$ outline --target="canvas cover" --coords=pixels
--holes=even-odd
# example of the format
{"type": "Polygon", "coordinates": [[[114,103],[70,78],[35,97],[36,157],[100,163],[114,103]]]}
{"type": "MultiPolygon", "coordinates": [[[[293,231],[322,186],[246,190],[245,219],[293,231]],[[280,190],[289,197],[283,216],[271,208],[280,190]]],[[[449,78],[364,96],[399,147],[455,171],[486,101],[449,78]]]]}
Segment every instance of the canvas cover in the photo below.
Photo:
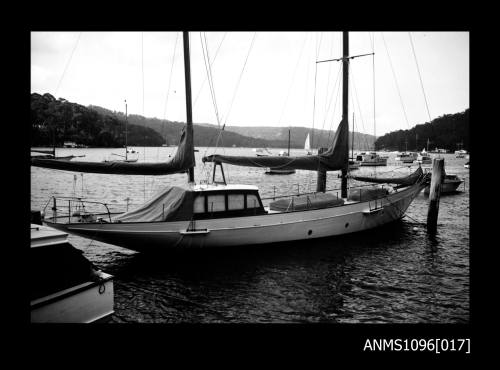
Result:
{"type": "Polygon", "coordinates": [[[110,162],[90,162],[78,161],[72,162],[62,161],[55,159],[45,159],[31,158],[31,165],[39,167],[62,170],[91,173],[117,174],[128,175],[166,175],[176,173],[185,172],[190,168],[195,166],[195,162],[193,140],[193,132],[192,125],[187,125],[183,130],[178,148],[175,155],[171,161],[164,163],[110,162]]]}
{"type": "Polygon", "coordinates": [[[373,187],[375,188],[368,188],[350,189],[348,196],[348,200],[357,201],[366,201],[380,198],[385,196],[389,193],[387,189],[379,188],[373,187]]]}
{"type": "Polygon", "coordinates": [[[281,199],[270,203],[270,210],[281,211],[296,211],[312,209],[318,209],[331,207],[343,205],[344,201],[342,199],[337,197],[332,194],[328,193],[316,193],[318,194],[304,195],[298,196],[291,199],[281,199]]]}
{"type": "Polygon", "coordinates": [[[280,156],[264,156],[260,157],[246,156],[236,156],[212,155],[202,158],[203,162],[212,162],[225,163],[238,166],[263,167],[274,169],[287,170],[295,169],[317,171],[330,171],[343,169],[347,169],[348,159],[348,122],[346,120],[341,122],[332,142],[332,146],[324,153],[317,155],[300,156],[296,157],[280,156]]]}
{"type": "Polygon", "coordinates": [[[390,183],[402,185],[412,185],[423,175],[423,171],[421,167],[418,167],[416,171],[411,174],[407,176],[399,177],[371,177],[355,176],[351,176],[352,179],[360,181],[376,183],[390,183]]]}
{"type": "Polygon", "coordinates": [[[147,202],[135,209],[118,216],[113,219],[114,222],[152,222],[176,220],[191,220],[193,212],[193,195],[191,191],[177,186],[170,186],[163,189],[147,202]]]}

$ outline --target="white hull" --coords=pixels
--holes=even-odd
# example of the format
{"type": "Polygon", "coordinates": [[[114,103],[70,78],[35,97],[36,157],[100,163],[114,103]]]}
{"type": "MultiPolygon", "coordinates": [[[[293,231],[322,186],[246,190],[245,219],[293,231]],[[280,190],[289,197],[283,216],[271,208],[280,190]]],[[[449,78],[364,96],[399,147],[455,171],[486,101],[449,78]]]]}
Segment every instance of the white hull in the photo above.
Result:
{"type": "Polygon", "coordinates": [[[101,273],[105,280],[102,284],[91,282],[87,282],[35,300],[31,301],[31,322],[34,323],[88,323],[107,320],[113,313],[113,299],[114,295],[112,278],[111,275],[101,273]]]}
{"type": "Polygon", "coordinates": [[[341,206],[321,209],[241,217],[197,220],[194,226],[194,231],[188,231],[190,221],[162,222],[100,223],[62,224],[45,221],[49,226],[74,234],[140,251],[156,248],[197,248],[220,247],[266,244],[286,241],[314,239],[363,231],[383,225],[401,218],[408,207],[424,186],[417,184],[393,193],[384,198],[363,202],[348,203],[341,206]]]}

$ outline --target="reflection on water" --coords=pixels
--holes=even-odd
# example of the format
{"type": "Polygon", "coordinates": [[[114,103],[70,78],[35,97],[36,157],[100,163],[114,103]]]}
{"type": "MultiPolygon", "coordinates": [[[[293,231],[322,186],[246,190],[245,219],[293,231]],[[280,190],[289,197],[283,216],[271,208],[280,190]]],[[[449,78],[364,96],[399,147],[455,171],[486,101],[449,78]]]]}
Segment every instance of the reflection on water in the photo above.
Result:
{"type": "MultiPolygon", "coordinates": [[[[446,159],[446,171],[466,178],[465,190],[461,187],[457,194],[441,196],[437,235],[431,236],[426,232],[427,197],[422,192],[412,203],[407,217],[377,230],[302,243],[296,242],[231,249],[170,251],[144,254],[70,235],[70,242],[78,248],[97,266],[115,276],[115,314],[112,322],[159,322],[166,323],[189,322],[264,322],[325,322],[338,323],[390,322],[456,323],[469,321],[469,207],[468,174],[460,160],[451,157],[446,159]]],[[[124,199],[129,197],[139,204],[145,199],[144,192],[151,193],[166,185],[183,184],[186,179],[184,174],[167,177],[113,176],[84,174],[84,194],[94,199],[124,205],[124,199]]],[[[232,183],[258,184],[263,197],[272,196],[276,188],[297,189],[297,182],[301,191],[315,188],[315,178],[307,171],[298,171],[292,175],[267,177],[262,169],[251,169],[228,166],[226,173],[232,183]]],[[[42,208],[51,194],[68,195],[81,192],[81,176],[66,172],[32,168],[32,208],[42,208]]],[[[146,148],[150,161],[161,151],[165,153],[173,148],[146,148]]],[[[91,153],[84,159],[98,158],[106,149],[85,149],[91,153]]],[[[251,149],[226,149],[226,154],[250,154],[251,149]]],[[[329,189],[339,184],[335,173],[328,173],[329,189]]],[[[408,168],[394,166],[375,170],[381,173],[393,169],[409,172],[408,168]]],[[[204,168],[200,165],[196,169],[197,180],[203,178],[204,168]]],[[[374,169],[361,169],[370,174],[374,169]]],[[[202,148],[198,156],[205,154],[202,148]]]]}

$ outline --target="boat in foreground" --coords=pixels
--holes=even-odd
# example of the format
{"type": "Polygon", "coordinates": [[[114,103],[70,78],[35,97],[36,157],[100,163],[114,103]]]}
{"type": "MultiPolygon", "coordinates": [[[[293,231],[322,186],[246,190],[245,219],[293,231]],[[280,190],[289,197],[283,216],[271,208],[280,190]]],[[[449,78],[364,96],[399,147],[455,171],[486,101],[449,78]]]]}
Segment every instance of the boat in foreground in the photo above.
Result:
{"type": "Polygon", "coordinates": [[[369,188],[351,188],[347,198],[341,198],[338,193],[316,193],[280,199],[264,205],[256,186],[244,185],[196,185],[184,188],[170,187],[161,192],[144,206],[130,212],[118,214],[105,213],[93,214],[90,223],[88,215],[81,213],[71,217],[67,214],[45,218],[44,222],[52,227],[74,234],[140,251],[158,248],[201,248],[266,244],[285,241],[313,239],[351,233],[374,228],[402,218],[411,202],[427,184],[426,178],[424,174],[412,185],[403,187],[383,185],[369,188]]]}
{"type": "Polygon", "coordinates": [[[113,313],[114,298],[113,285],[113,276],[95,269],[90,262],[83,256],[81,251],[72,246],[67,239],[68,234],[49,227],[31,223],[30,274],[31,323],[81,323],[102,322],[108,320],[113,313]]]}
{"type": "MultiPolygon", "coordinates": [[[[202,158],[203,163],[213,163],[213,173],[212,184],[196,184],[194,178],[195,159],[194,154],[189,55],[189,37],[186,31],[183,36],[184,44],[186,95],[186,122],[175,157],[169,162],[155,163],[104,163],[80,162],[66,163],[48,160],[32,160],[32,165],[60,170],[127,175],[167,175],[187,172],[187,186],[167,186],[146,203],[128,212],[111,213],[106,204],[102,203],[103,211],[94,210],[81,198],[65,198],[64,203],[53,197],[51,217],[45,217],[45,223],[52,227],[91,239],[113,244],[140,251],[145,251],[150,249],[227,247],[266,244],[298,240],[308,240],[365,231],[384,225],[402,218],[413,200],[429,183],[430,174],[424,174],[420,166],[408,176],[392,178],[366,178],[359,176],[351,176],[354,180],[371,182],[371,186],[348,187],[349,165],[348,83],[349,49],[348,32],[343,32],[343,99],[342,118],[328,148],[315,155],[293,156],[232,156],[213,154],[202,158]],[[227,185],[223,170],[222,163],[240,166],[292,170],[305,170],[318,175],[317,191],[313,193],[275,197],[261,200],[257,187],[250,185],[227,185]],[[340,171],[341,186],[339,191],[326,191],[327,171],[340,171]],[[221,169],[223,181],[215,182],[216,167],[221,169]]],[[[361,165],[386,165],[387,160],[374,153],[361,153],[361,165]]]]}

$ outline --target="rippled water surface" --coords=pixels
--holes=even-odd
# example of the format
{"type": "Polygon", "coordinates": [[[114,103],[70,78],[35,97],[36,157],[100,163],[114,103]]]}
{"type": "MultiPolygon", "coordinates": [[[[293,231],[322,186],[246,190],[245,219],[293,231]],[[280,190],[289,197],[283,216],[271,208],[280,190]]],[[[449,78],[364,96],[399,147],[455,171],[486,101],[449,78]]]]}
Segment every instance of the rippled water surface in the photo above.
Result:
{"type": "MultiPolygon", "coordinates": [[[[231,249],[187,251],[149,254],[139,253],[115,246],[73,236],[68,239],[72,244],[83,251],[86,257],[104,271],[115,275],[115,313],[111,322],[152,322],[167,323],[190,322],[228,322],[232,323],[261,322],[422,323],[469,323],[469,171],[462,166],[467,161],[448,154],[444,156],[447,173],[456,174],[465,180],[456,193],[441,196],[437,234],[433,238],[427,234],[425,226],[428,198],[423,192],[414,200],[404,219],[373,231],[313,241],[231,249]]],[[[31,209],[43,209],[51,195],[64,196],[83,195],[88,199],[109,203],[115,210],[125,210],[128,201],[131,207],[149,198],[164,185],[186,184],[186,174],[158,177],[82,174],[31,167],[31,209]]],[[[243,183],[257,185],[263,198],[298,191],[314,191],[316,187],[316,173],[298,170],[294,175],[269,176],[264,174],[266,169],[225,166],[225,173],[230,183],[243,183]]],[[[73,160],[100,161],[124,149],[60,149],[57,155],[74,154],[87,156],[73,160]]],[[[176,148],[138,148],[140,161],[165,161],[176,148]]],[[[392,171],[409,174],[409,168],[394,163],[395,154],[391,153],[387,167],[359,169],[358,173],[368,174],[392,171]]],[[[196,180],[206,180],[211,174],[211,166],[202,167],[201,156],[214,153],[201,147],[197,155],[196,180]]],[[[251,148],[227,148],[217,153],[253,155],[251,148]]],[[[339,184],[336,171],[328,174],[328,189],[338,188],[339,184]]],[[[300,150],[292,150],[291,155],[302,154],[300,150]]]]}

